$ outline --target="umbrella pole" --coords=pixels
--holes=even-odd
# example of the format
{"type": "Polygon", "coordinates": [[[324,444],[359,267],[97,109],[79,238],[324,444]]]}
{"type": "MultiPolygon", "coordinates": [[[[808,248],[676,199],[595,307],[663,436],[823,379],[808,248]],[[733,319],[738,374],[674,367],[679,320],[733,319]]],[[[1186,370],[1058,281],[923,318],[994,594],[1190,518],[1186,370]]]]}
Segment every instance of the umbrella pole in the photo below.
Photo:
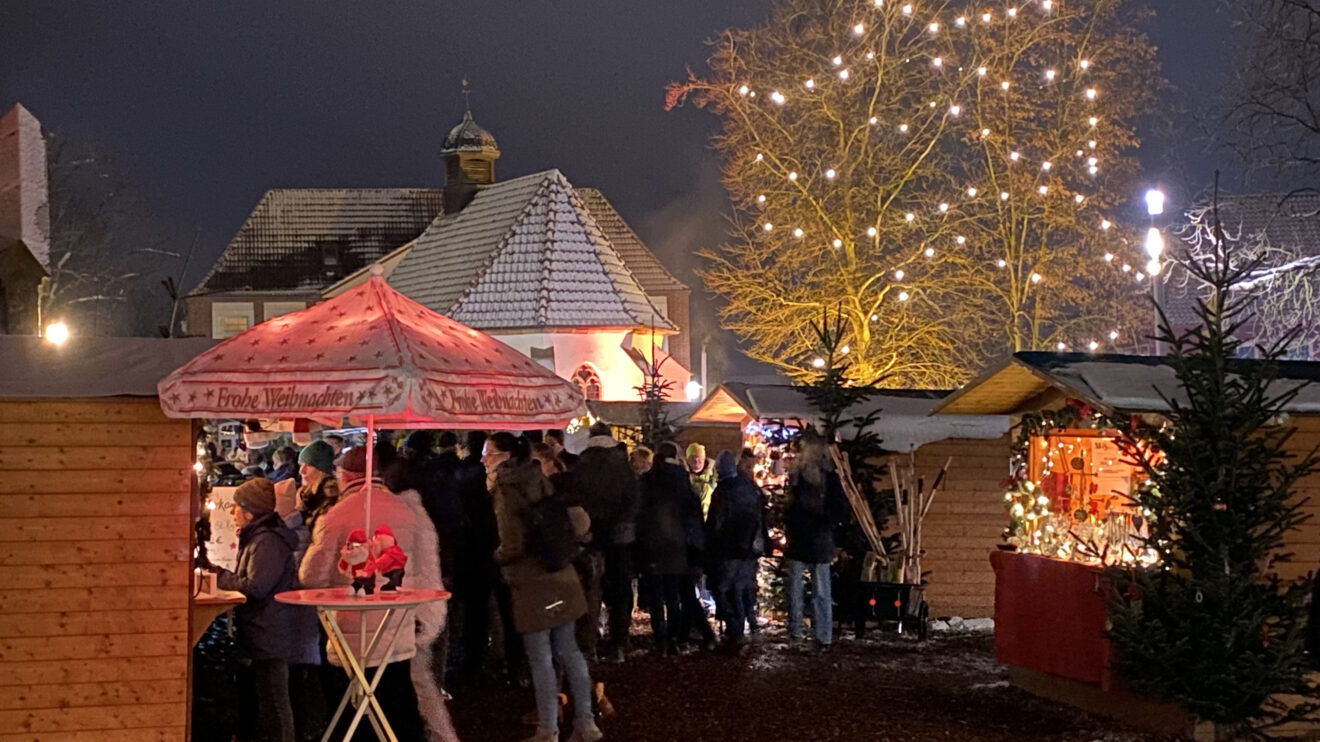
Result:
{"type": "Polygon", "coordinates": [[[368,415],[368,428],[366,442],[366,479],[364,491],[365,503],[365,531],[370,538],[371,530],[371,514],[372,482],[374,463],[374,448],[375,428],[374,415],[368,415]]]}

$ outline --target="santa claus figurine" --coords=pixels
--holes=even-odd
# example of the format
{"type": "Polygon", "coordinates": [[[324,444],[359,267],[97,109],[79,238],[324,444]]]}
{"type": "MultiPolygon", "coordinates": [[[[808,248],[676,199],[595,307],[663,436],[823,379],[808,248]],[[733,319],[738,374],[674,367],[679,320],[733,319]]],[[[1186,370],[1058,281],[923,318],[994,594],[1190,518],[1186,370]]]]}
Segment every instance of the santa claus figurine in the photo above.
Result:
{"type": "Polygon", "coordinates": [[[377,571],[386,578],[387,582],[381,589],[382,592],[392,592],[401,587],[407,561],[407,556],[399,546],[389,526],[382,524],[375,531],[372,545],[372,549],[377,571]]]}
{"type": "Polygon", "coordinates": [[[376,578],[377,564],[371,553],[370,544],[363,529],[354,529],[350,534],[341,552],[341,558],[338,565],[340,572],[352,578],[352,593],[355,597],[362,590],[368,596],[374,593],[376,578]]]}

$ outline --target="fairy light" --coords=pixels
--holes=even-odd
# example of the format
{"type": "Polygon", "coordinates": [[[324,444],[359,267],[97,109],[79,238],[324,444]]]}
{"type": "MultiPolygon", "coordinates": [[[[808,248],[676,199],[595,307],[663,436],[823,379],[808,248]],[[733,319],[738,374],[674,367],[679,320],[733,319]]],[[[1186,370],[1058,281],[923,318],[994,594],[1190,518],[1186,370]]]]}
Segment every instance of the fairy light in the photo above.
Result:
{"type": "Polygon", "coordinates": [[[1011,151],[1009,157],[1009,159],[1014,162],[1017,162],[1021,157],[1020,153],[1016,151],[1011,151]]]}
{"type": "Polygon", "coordinates": [[[982,14],[981,19],[983,23],[989,23],[992,19],[992,15],[989,11],[982,14]]]}
{"type": "Polygon", "coordinates": [[[859,22],[853,26],[853,33],[859,36],[863,34],[865,30],[864,24],[859,22]]]}
{"type": "Polygon", "coordinates": [[[904,279],[905,273],[902,269],[898,269],[894,271],[894,275],[895,279],[900,281],[904,279]]]}
{"type": "Polygon", "coordinates": [[[1079,67],[1084,71],[1089,69],[1090,63],[1088,59],[1082,59],[1079,63],[1079,67]]]}
{"type": "Polygon", "coordinates": [[[795,182],[798,177],[797,171],[790,171],[787,177],[791,181],[795,182]]]}
{"type": "Polygon", "coordinates": [[[1041,185],[1038,189],[1039,195],[1047,195],[1049,188],[1045,185],[1041,185]]]}
{"type": "Polygon", "coordinates": [[[913,7],[910,3],[904,5],[901,10],[903,15],[907,16],[911,16],[913,12],[913,7]]]}
{"type": "Polygon", "coordinates": [[[969,187],[967,190],[968,197],[973,198],[977,195],[978,191],[975,187],[969,187]]]}
{"type": "Polygon", "coordinates": [[[831,59],[833,65],[837,67],[841,65],[843,60],[841,56],[837,55],[831,59]]]}
{"type": "Polygon", "coordinates": [[[910,212],[906,213],[904,218],[906,222],[912,223],[915,219],[915,214],[910,212]]]}
{"type": "Polygon", "coordinates": [[[1099,348],[1099,344],[1096,340],[1091,340],[1088,344],[1088,348],[1093,352],[1099,348]]]}
{"type": "Polygon", "coordinates": [[[814,79],[809,79],[805,81],[804,86],[806,89],[810,90],[814,89],[815,85],[814,79]]]}
{"type": "Polygon", "coordinates": [[[1003,259],[999,259],[997,262],[997,266],[1002,269],[1006,267],[1007,266],[1007,262],[1003,259]]]}
{"type": "Polygon", "coordinates": [[[798,238],[802,238],[805,233],[801,228],[795,228],[793,232],[794,237],[798,238]]]}
{"type": "Polygon", "coordinates": [[[927,247],[924,252],[925,257],[930,258],[934,257],[935,253],[935,248],[927,247]]]}
{"type": "Polygon", "coordinates": [[[966,16],[958,16],[955,20],[955,25],[960,28],[966,27],[966,16]]]}
{"type": "Polygon", "coordinates": [[[978,76],[983,77],[988,74],[988,69],[983,66],[982,67],[978,67],[977,72],[978,76]]]}
{"type": "Polygon", "coordinates": [[[935,57],[932,61],[933,66],[938,68],[942,67],[943,63],[942,57],[935,57]]]}
{"type": "Polygon", "coordinates": [[[764,194],[759,194],[756,199],[759,204],[764,204],[768,198],[764,194]]]}
{"type": "Polygon", "coordinates": [[[898,128],[901,133],[907,133],[909,129],[909,125],[905,123],[904,124],[900,124],[898,128]]]}
{"type": "Polygon", "coordinates": [[[966,237],[962,235],[958,235],[955,239],[957,244],[962,245],[966,243],[966,237]]]}
{"type": "Polygon", "coordinates": [[[1039,273],[1033,272],[1030,277],[1031,282],[1034,284],[1038,284],[1042,282],[1043,276],[1039,273]]]}
{"type": "Polygon", "coordinates": [[[832,246],[836,249],[841,248],[843,244],[841,239],[836,238],[832,240],[832,246]]]}
{"type": "Polygon", "coordinates": [[[950,115],[956,117],[960,115],[961,111],[961,106],[955,104],[950,107],[949,111],[950,115]]]}
{"type": "Polygon", "coordinates": [[[1041,165],[1042,171],[1049,171],[1052,167],[1052,163],[1049,161],[1044,161],[1041,165]]]}
{"type": "Polygon", "coordinates": [[[1056,76],[1056,71],[1053,69],[1048,69],[1045,73],[1045,78],[1049,81],[1053,81],[1056,76]]]}
{"type": "Polygon", "coordinates": [[[1085,97],[1089,100],[1095,100],[1098,95],[1097,88],[1087,88],[1085,92],[1085,97]]]}
{"type": "Polygon", "coordinates": [[[1075,203],[1080,204],[1085,200],[1084,194],[1075,194],[1074,199],[1075,203]]]}
{"type": "Polygon", "coordinates": [[[771,232],[774,228],[772,223],[766,222],[763,226],[763,230],[766,232],[771,232]]]}
{"type": "Polygon", "coordinates": [[[949,209],[949,203],[940,203],[937,208],[942,213],[947,213],[949,209]]]}
{"type": "Polygon", "coordinates": [[[825,367],[825,359],[818,357],[812,361],[812,367],[819,369],[825,367]]]}
{"type": "Polygon", "coordinates": [[[1018,10],[1016,7],[1013,7],[1008,9],[1007,13],[1010,18],[1016,18],[1018,10]]]}
{"type": "Polygon", "coordinates": [[[1097,116],[1092,116],[1088,118],[1088,122],[1091,127],[1097,126],[1099,120],[1097,116]]]}
{"type": "Polygon", "coordinates": [[[836,171],[832,168],[830,168],[825,171],[825,176],[827,180],[833,180],[836,176],[836,171]]]}
{"type": "Polygon", "coordinates": [[[929,24],[929,29],[930,33],[935,34],[939,33],[940,26],[938,22],[933,22],[929,24]]]}
{"type": "Polygon", "coordinates": [[[1102,230],[1109,230],[1112,226],[1112,222],[1107,219],[1101,220],[1100,226],[1102,230]]]}
{"type": "Polygon", "coordinates": [[[844,81],[848,80],[850,76],[849,70],[845,68],[840,70],[838,74],[839,78],[844,81]]]}
{"type": "Polygon", "coordinates": [[[1003,202],[1009,200],[1010,196],[1009,192],[1004,191],[1000,193],[1000,198],[1003,202]]]}
{"type": "Polygon", "coordinates": [[[1064,351],[1067,349],[1067,345],[1063,341],[1059,341],[1056,346],[1059,351],[1064,351]]]}
{"type": "Polygon", "coordinates": [[[782,106],[786,103],[786,97],[782,93],[778,91],[774,91],[771,95],[772,101],[782,106]]]}
{"type": "Polygon", "coordinates": [[[749,89],[747,85],[743,85],[739,87],[739,95],[745,96],[749,93],[749,89]]]}
{"type": "Polygon", "coordinates": [[[874,125],[878,124],[879,120],[877,116],[872,116],[869,120],[870,125],[874,125]]]}
{"type": "Polygon", "coordinates": [[[1006,91],[1010,89],[1011,85],[1010,81],[1005,80],[1000,83],[1000,86],[1002,90],[1006,91]]]}
{"type": "Polygon", "coordinates": [[[910,296],[907,291],[899,291],[898,298],[900,302],[905,302],[909,300],[910,296]]]}
{"type": "Polygon", "coordinates": [[[878,232],[877,227],[871,226],[865,231],[869,237],[875,237],[878,232]]]}
{"type": "Polygon", "coordinates": [[[1105,262],[1112,262],[1115,257],[1112,253],[1106,252],[1103,257],[1105,262]]]}
{"type": "Polygon", "coordinates": [[[1115,330],[1109,333],[1108,336],[1111,341],[1115,340],[1119,337],[1119,333],[1115,330]]]}

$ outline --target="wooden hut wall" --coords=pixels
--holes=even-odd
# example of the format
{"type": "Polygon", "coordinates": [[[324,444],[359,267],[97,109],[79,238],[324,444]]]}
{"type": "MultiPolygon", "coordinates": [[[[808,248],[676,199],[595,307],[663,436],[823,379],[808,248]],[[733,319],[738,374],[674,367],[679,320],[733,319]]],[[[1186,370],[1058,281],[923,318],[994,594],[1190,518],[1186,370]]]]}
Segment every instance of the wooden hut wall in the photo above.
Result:
{"type": "Polygon", "coordinates": [[[102,399],[0,400],[0,666],[0,742],[23,741],[173,742],[187,739],[188,708],[191,517],[191,422],[165,419],[155,398],[108,398],[102,399]]]}
{"type": "Polygon", "coordinates": [[[923,542],[926,553],[921,568],[931,573],[927,594],[933,616],[990,617],[994,615],[994,577],[988,557],[1002,541],[1002,531],[1006,522],[1001,481],[1007,476],[1011,443],[1006,437],[995,440],[951,439],[924,445],[916,451],[917,472],[925,476],[927,487],[949,457],[953,457],[949,472],[923,524],[923,542]]]}
{"type": "MultiPolygon", "coordinates": [[[[1286,578],[1298,578],[1317,570],[1317,564],[1320,560],[1320,474],[1313,474],[1298,483],[1296,497],[1309,499],[1303,506],[1303,511],[1309,515],[1309,520],[1287,538],[1287,551],[1292,553],[1291,560],[1280,567],[1280,574],[1286,578]]],[[[1287,449],[1299,457],[1307,455],[1320,444],[1320,415],[1295,415],[1289,420],[1289,424],[1297,429],[1287,444],[1287,449]]]]}

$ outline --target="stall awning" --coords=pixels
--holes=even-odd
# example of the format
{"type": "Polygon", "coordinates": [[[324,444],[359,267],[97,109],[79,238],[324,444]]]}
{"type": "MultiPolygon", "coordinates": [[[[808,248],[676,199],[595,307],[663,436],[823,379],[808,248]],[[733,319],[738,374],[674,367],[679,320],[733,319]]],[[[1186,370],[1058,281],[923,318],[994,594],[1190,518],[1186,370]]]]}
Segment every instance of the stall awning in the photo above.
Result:
{"type": "MultiPolygon", "coordinates": [[[[1030,401],[1051,389],[1112,413],[1161,413],[1168,410],[1167,398],[1186,400],[1172,369],[1162,357],[1073,353],[1025,352],[1019,353],[943,400],[933,411],[936,415],[1013,414],[1030,409],[1030,401]]],[[[1301,385],[1306,385],[1285,409],[1294,414],[1320,414],[1320,385],[1310,383],[1320,380],[1320,363],[1303,361],[1278,362],[1278,377],[1270,389],[1272,394],[1282,394],[1301,385]]],[[[1242,359],[1233,362],[1233,367],[1245,369],[1262,361],[1242,359]]]]}
{"type": "Polygon", "coordinates": [[[157,383],[177,367],[215,345],[216,340],[201,338],[133,338],[87,337],[74,334],[63,346],[57,346],[36,336],[0,336],[0,398],[104,397],[117,396],[153,397],[157,395],[157,383]]]}
{"type": "MultiPolygon", "coordinates": [[[[932,409],[948,395],[948,391],[912,390],[885,390],[867,402],[848,411],[847,417],[861,417],[879,409],[879,418],[871,429],[880,436],[885,447],[897,451],[912,450],[927,443],[953,438],[996,439],[1008,432],[1008,418],[1000,415],[930,416],[932,409]]],[[[799,388],[784,384],[753,384],[728,382],[714,389],[687,420],[688,425],[739,424],[751,420],[764,423],[773,421],[819,423],[819,414],[799,388]]]]}

